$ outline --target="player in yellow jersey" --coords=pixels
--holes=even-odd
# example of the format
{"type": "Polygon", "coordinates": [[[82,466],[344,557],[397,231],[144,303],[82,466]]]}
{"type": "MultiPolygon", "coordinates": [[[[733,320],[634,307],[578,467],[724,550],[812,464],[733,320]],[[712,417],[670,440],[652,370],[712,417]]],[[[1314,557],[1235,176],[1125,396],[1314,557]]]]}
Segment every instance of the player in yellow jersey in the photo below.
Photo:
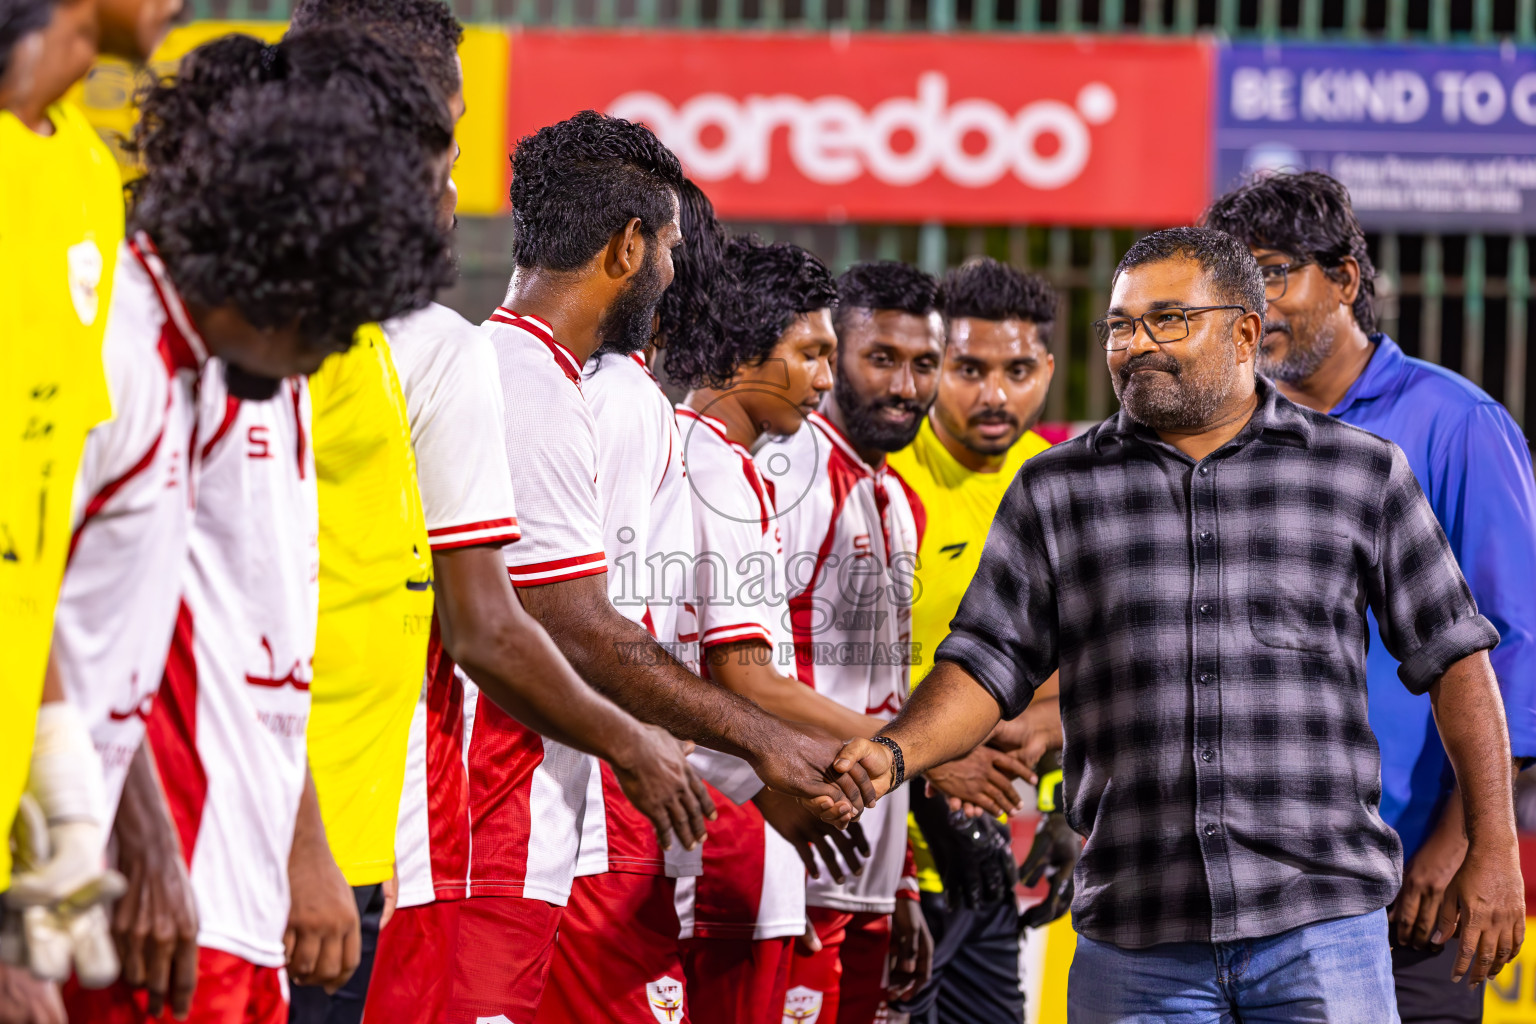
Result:
{"type": "MultiPolygon", "coordinates": [[[[1057,296],[1046,281],[986,258],[950,271],[943,283],[948,340],[937,399],[912,446],[888,457],[891,464],[917,493],[931,513],[919,553],[911,626],[920,666],[928,665],[978,567],[984,542],[1003,495],[1024,462],[1049,446],[1032,428],[1039,419],[1055,368],[1047,343],[1057,296]]],[[[921,809],[923,828],[910,828],[919,862],[923,909],[935,942],[933,980],[904,1006],[915,1024],[957,1021],[1021,1019],[1024,1005],[1018,977],[1019,923],[1012,896],[1013,866],[1007,826],[986,816],[965,821],[940,801],[921,809]]],[[[989,740],[990,746],[1017,751],[1031,765],[1059,732],[1054,701],[1044,701],[989,740]]],[[[992,811],[1015,807],[1017,797],[998,791],[992,811]]],[[[1045,854],[1065,821],[1056,821],[1038,844],[1045,854]]],[[[1059,888],[1065,888],[1071,864],[1056,864],[1059,888]]]]}
{"type": "MultiPolygon", "coordinates": [[[[103,811],[99,765],[82,722],[53,685],[47,712],[39,717],[55,606],[69,542],[73,485],[87,431],[112,415],[101,351],[115,260],[125,230],[121,184],[115,160],[78,109],[61,98],[88,70],[98,51],[141,62],[159,44],[181,0],[6,0],[0,3],[0,298],[9,320],[0,341],[0,637],[8,654],[0,673],[0,838],[8,839],[24,785],[28,786],[41,814],[40,860],[27,882],[34,899],[70,895],[99,875],[103,811]]],[[[23,1019],[62,1019],[56,994],[36,991],[12,969],[1,965],[0,1015],[23,1019]]],[[[116,972],[109,950],[98,935],[77,945],[77,956],[95,957],[95,965],[82,971],[116,972]]],[[[0,840],[0,891],[11,886],[10,842],[0,840]]]]}

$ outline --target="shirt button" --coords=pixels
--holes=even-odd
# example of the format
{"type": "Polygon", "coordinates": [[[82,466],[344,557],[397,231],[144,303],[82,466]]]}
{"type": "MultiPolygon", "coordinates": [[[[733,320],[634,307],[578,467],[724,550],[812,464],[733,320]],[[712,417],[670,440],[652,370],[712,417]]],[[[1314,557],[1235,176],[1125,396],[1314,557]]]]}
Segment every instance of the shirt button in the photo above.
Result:
{"type": "Polygon", "coordinates": [[[1218,826],[1213,823],[1209,823],[1204,826],[1204,834],[1208,837],[1213,837],[1217,834],[1218,826]]]}
{"type": "Polygon", "coordinates": [[[1198,676],[1198,681],[1202,684],[1209,685],[1214,682],[1215,676],[1211,673],[1200,673],[1198,676]]]}
{"type": "Polygon", "coordinates": [[[1213,613],[1213,606],[1208,603],[1204,603],[1199,606],[1199,610],[1202,615],[1209,616],[1213,613]]]}
{"type": "Polygon", "coordinates": [[[1199,543],[1205,544],[1210,543],[1212,539],[1212,533],[1208,531],[1201,531],[1198,536],[1199,543]]]}
{"type": "Polygon", "coordinates": [[[1203,465],[1199,467],[1199,474],[1202,476],[1208,476],[1210,471],[1209,466],[1203,465]]]}
{"type": "Polygon", "coordinates": [[[1200,757],[1203,761],[1208,763],[1212,761],[1214,757],[1214,752],[1208,748],[1201,751],[1200,757]]]}

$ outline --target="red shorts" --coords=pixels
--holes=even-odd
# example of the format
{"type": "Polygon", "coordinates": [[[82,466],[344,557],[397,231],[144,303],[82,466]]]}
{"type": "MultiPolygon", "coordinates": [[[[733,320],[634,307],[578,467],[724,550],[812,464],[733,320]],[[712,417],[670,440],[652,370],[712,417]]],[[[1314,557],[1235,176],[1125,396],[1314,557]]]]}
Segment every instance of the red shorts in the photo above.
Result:
{"type": "Polygon", "coordinates": [[[691,939],[684,942],[684,960],[692,1024],[780,1024],[787,989],[794,937],[783,937],[765,940],[737,939],[691,939]]]}
{"type": "Polygon", "coordinates": [[[684,976],[678,919],[674,903],[675,880],[659,875],[612,872],[575,878],[571,897],[562,917],[548,981],[534,1024],[585,1024],[589,1022],[625,1023],[655,1020],[670,1024],[680,1024],[691,1019],[684,998],[684,976]]]}
{"type": "Polygon", "coordinates": [[[450,960],[451,990],[441,1020],[444,1024],[481,1024],[483,1020],[497,1021],[503,1017],[513,1024],[526,1024],[534,1018],[546,984],[563,909],[537,899],[483,896],[459,900],[457,935],[450,960]]]}
{"type": "Polygon", "coordinates": [[[809,955],[797,946],[791,965],[783,1018],[784,1022],[815,1020],[820,1024],[866,1024],[887,1019],[886,996],[888,959],[891,936],[891,915],[845,912],[810,906],[806,911],[822,943],[822,951],[809,955]]]}
{"type": "Polygon", "coordinates": [[[379,935],[363,1016],[363,1024],[436,1024],[441,1021],[448,1000],[451,977],[450,968],[455,951],[461,900],[447,900],[397,909],[379,935]]]}
{"type": "MultiPolygon", "coordinates": [[[[288,982],[283,968],[261,967],[221,950],[201,947],[198,954],[198,979],[187,1024],[288,1024],[288,982]]],[[[145,1024],[152,1021],[173,1024],[169,1006],[158,1017],[149,1017],[147,991],[131,989],[121,982],[104,989],[86,990],[70,981],[62,993],[70,1021],[79,1024],[145,1024]]]]}

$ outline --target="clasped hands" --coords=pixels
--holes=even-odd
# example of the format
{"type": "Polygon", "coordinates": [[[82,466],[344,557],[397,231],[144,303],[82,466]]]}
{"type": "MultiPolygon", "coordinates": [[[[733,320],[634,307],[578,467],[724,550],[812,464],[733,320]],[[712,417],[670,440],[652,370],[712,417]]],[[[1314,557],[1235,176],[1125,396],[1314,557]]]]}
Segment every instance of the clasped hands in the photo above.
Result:
{"type": "MultiPolygon", "coordinates": [[[[1052,745],[1049,736],[1038,736],[1035,731],[1003,722],[988,740],[960,758],[926,769],[923,773],[928,785],[947,798],[953,810],[962,810],[971,817],[982,813],[1000,815],[1019,809],[1022,803],[1013,782],[1018,779],[1034,785],[1038,780],[1034,765],[1052,745]]],[[[889,748],[864,737],[847,741],[829,766],[828,779],[840,783],[859,768],[866,777],[864,806],[871,806],[891,790],[894,782],[894,755],[889,748]]],[[[805,801],[806,806],[828,823],[844,827],[859,816],[858,810],[851,814],[826,796],[805,801]]]]}

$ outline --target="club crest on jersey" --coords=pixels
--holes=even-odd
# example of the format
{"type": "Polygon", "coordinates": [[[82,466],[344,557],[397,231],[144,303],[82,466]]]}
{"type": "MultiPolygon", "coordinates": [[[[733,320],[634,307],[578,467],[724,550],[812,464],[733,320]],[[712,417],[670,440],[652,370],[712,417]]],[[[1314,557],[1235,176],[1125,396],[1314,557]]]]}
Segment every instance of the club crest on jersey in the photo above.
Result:
{"type": "Polygon", "coordinates": [[[783,1024],[814,1024],[818,1021],[823,1003],[823,992],[804,986],[797,986],[788,990],[783,1015],[783,1024]]]}
{"type": "Polygon", "coordinates": [[[100,250],[94,240],[88,239],[69,247],[66,254],[69,289],[74,308],[83,325],[91,326],[97,317],[99,310],[99,288],[104,268],[104,261],[100,250]]]}
{"type": "Polygon", "coordinates": [[[664,976],[646,984],[646,994],[651,1011],[655,1019],[662,1024],[675,1024],[682,1019],[684,996],[683,983],[669,976],[664,976]]]}

